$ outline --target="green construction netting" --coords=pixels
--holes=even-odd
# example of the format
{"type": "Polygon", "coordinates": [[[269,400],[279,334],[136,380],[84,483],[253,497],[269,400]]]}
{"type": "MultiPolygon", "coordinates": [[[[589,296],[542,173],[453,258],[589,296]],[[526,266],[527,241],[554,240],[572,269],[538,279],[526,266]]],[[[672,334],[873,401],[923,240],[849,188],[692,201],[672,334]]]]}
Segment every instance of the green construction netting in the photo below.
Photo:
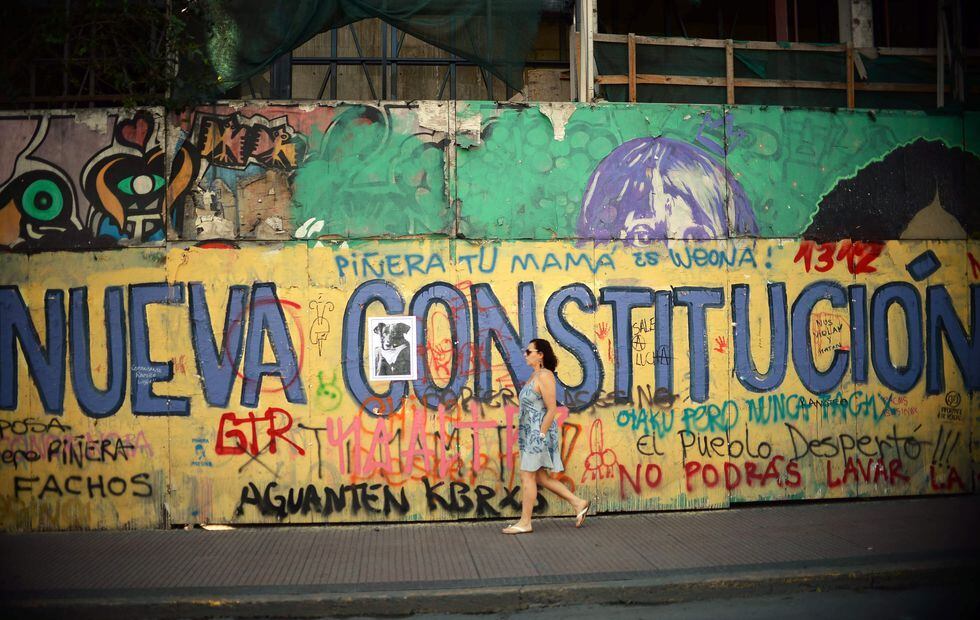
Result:
{"type": "MultiPolygon", "coordinates": [[[[747,50],[735,50],[734,74],[736,78],[771,79],[846,82],[844,53],[747,50]]],[[[725,78],[724,50],[715,48],[691,48],[639,45],[636,49],[637,73],[725,78]]],[[[752,88],[738,87],[735,92],[736,104],[841,107],[846,106],[846,93],[842,90],[779,88],[752,88]]],[[[889,82],[932,86],[936,82],[935,63],[931,59],[882,56],[877,58],[861,57],[870,82],[889,82]]],[[[713,87],[639,84],[637,88],[637,101],[644,102],[725,104],[725,87],[713,87]]],[[[935,93],[881,92],[857,91],[856,106],[862,108],[879,108],[928,109],[935,108],[935,93]]],[[[627,45],[602,42],[595,45],[596,66],[600,75],[626,75],[628,68],[627,45]]],[[[602,94],[608,101],[628,101],[628,90],[626,85],[604,85],[602,94]]],[[[975,72],[967,71],[967,83],[977,83],[975,72]]],[[[861,81],[856,71],[854,79],[861,81]]]]}
{"type": "Polygon", "coordinates": [[[415,37],[478,64],[518,91],[523,85],[523,65],[536,36],[543,0],[205,0],[203,23],[191,24],[199,36],[207,40],[207,62],[182,57],[175,93],[177,97],[218,96],[265,69],[277,58],[304,43],[319,32],[344,26],[366,18],[378,18],[415,37]],[[216,84],[212,93],[201,93],[201,84],[216,84]]]}

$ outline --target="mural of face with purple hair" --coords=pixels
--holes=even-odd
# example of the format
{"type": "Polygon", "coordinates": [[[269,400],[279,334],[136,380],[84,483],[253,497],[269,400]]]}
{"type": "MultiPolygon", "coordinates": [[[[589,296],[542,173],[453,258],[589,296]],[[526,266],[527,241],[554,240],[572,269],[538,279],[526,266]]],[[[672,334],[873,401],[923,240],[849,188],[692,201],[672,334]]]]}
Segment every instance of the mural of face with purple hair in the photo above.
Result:
{"type": "Polygon", "coordinates": [[[630,245],[641,246],[655,240],[672,239],[705,239],[726,238],[730,235],[756,235],[758,230],[753,212],[743,188],[725,168],[699,149],[687,143],[663,137],[633,139],[619,146],[601,161],[588,181],[576,230],[580,238],[602,240],[621,240],[630,245]],[[729,226],[730,217],[735,221],[729,226]]]}

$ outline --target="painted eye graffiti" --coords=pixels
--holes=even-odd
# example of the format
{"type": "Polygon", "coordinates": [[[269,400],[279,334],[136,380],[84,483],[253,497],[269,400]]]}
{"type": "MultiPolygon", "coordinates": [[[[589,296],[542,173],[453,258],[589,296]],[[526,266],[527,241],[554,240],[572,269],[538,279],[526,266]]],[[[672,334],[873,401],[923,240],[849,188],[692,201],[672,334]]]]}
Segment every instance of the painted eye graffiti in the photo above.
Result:
{"type": "Polygon", "coordinates": [[[148,175],[132,175],[124,178],[117,183],[118,189],[128,195],[145,195],[155,191],[161,188],[165,182],[162,176],[156,174],[148,175]]]}
{"type": "Polygon", "coordinates": [[[28,183],[21,196],[20,204],[23,212],[29,217],[39,221],[52,221],[60,216],[65,206],[65,195],[64,190],[56,181],[46,178],[40,178],[28,183]]]}

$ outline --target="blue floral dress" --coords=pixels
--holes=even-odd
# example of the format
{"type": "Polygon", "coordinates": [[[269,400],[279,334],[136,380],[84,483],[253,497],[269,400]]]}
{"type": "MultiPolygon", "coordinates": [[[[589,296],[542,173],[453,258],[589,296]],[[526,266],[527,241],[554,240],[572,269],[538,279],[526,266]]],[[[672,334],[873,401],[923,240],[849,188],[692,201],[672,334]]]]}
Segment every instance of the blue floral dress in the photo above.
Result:
{"type": "Polygon", "coordinates": [[[560,455],[560,445],[557,421],[552,421],[544,439],[540,437],[541,424],[547,412],[546,406],[541,395],[534,390],[535,380],[533,379],[527,382],[519,393],[520,411],[518,441],[521,454],[521,471],[536,471],[542,468],[547,468],[556,473],[565,470],[560,455]]]}

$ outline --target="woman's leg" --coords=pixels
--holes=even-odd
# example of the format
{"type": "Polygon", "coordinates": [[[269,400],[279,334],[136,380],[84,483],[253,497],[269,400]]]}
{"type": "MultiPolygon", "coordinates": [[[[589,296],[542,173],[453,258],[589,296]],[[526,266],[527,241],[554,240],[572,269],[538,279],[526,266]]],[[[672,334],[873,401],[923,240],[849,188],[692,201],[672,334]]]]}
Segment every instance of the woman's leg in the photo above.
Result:
{"type": "Polygon", "coordinates": [[[531,523],[532,513],[537,500],[536,472],[530,472],[521,470],[521,476],[522,498],[522,506],[521,517],[517,525],[523,528],[531,528],[531,523]]]}
{"type": "Polygon", "coordinates": [[[589,504],[586,500],[577,496],[567,487],[559,481],[550,477],[544,469],[539,469],[536,473],[536,484],[549,490],[571,504],[576,513],[584,508],[589,504]]]}

